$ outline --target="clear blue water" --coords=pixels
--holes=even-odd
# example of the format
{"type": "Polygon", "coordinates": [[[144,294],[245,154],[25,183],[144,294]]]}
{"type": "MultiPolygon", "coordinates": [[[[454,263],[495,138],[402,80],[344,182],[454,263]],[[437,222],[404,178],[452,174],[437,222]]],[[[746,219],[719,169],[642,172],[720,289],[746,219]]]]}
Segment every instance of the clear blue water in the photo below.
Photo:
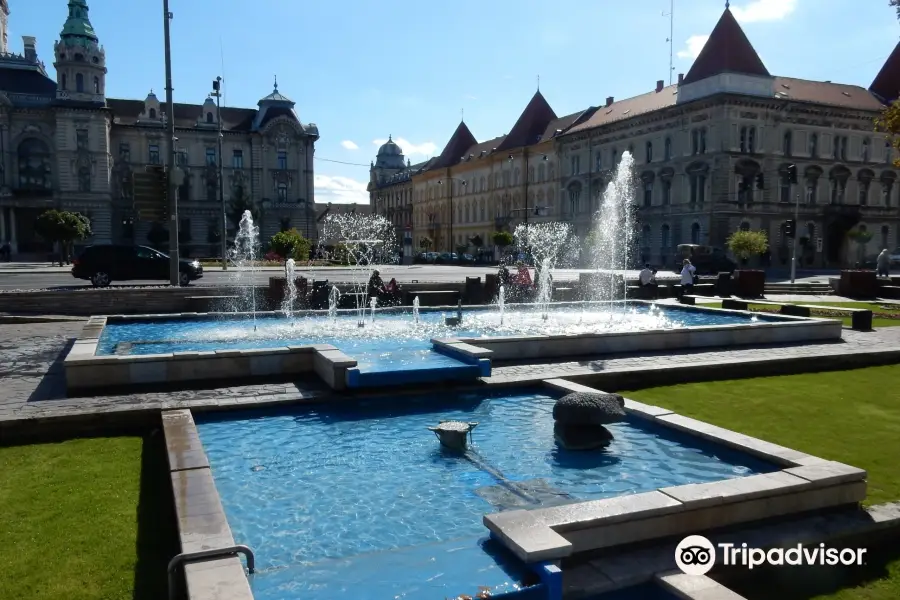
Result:
{"type": "MultiPolygon", "coordinates": [[[[610,306],[591,303],[555,306],[549,320],[544,321],[533,308],[507,310],[502,318],[496,307],[466,310],[460,327],[445,326],[443,318],[453,313],[423,312],[417,324],[411,314],[377,313],[373,321],[367,313],[365,327],[358,327],[356,314],[342,314],[335,320],[323,315],[289,319],[271,316],[262,317],[253,322],[246,319],[129,321],[109,323],[104,329],[98,345],[97,354],[148,354],[193,351],[264,348],[322,343],[332,344],[356,360],[361,372],[372,372],[459,367],[460,361],[432,351],[430,339],[438,337],[476,337],[496,335],[571,334],[718,325],[746,324],[752,321],[750,317],[737,313],[682,309],[674,306],[662,306],[652,309],[644,304],[610,306]]],[[[758,316],[754,322],[769,322],[781,320],[776,316],[758,316]]]]}
{"type": "Polygon", "coordinates": [[[775,466],[636,419],[609,426],[616,439],[606,451],[569,453],[554,446],[552,410],[555,398],[529,389],[499,392],[460,393],[362,401],[271,412],[230,413],[226,416],[198,415],[198,427],[236,542],[249,544],[256,552],[259,572],[251,580],[257,600],[292,599],[374,600],[391,598],[440,599],[464,593],[474,595],[481,585],[499,593],[521,582],[521,571],[483,551],[479,541],[486,533],[481,516],[498,510],[632,494],[672,485],[719,480],[775,470],[775,466]],[[465,458],[443,453],[434,435],[426,429],[443,418],[478,422],[473,449],[465,458]],[[531,503],[507,492],[510,486],[535,491],[531,503]]]}

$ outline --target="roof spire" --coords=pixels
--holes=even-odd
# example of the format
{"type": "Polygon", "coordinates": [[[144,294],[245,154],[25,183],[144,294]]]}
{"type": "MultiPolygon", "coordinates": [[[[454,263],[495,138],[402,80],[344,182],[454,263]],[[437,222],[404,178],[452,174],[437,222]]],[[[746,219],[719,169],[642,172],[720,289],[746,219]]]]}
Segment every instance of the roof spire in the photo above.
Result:
{"type": "Polygon", "coordinates": [[[730,9],[730,1],[728,0],[726,0],[725,4],[725,8],[726,10],[730,9]]]}
{"type": "Polygon", "coordinates": [[[461,108],[461,122],[464,122],[464,108],[461,108]]]}
{"type": "Polygon", "coordinates": [[[277,74],[274,77],[274,91],[277,92],[278,90],[277,74]]]}
{"type": "Polygon", "coordinates": [[[81,38],[97,42],[98,38],[89,19],[89,8],[87,4],[87,0],[69,0],[68,5],[69,11],[67,19],[60,35],[61,39],[72,38],[81,38]]]}
{"type": "Polygon", "coordinates": [[[539,93],[540,89],[540,76],[538,73],[537,78],[537,90],[539,93]]]}

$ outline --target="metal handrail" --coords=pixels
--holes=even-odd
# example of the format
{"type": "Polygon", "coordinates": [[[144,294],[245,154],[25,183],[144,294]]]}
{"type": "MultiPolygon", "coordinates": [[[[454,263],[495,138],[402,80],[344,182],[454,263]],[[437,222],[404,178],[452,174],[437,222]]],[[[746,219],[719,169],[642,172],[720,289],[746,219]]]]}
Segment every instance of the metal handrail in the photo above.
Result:
{"type": "Polygon", "coordinates": [[[174,573],[176,568],[180,565],[188,562],[202,559],[232,556],[242,552],[245,556],[249,573],[253,574],[255,570],[255,557],[253,552],[247,545],[235,545],[229,547],[178,554],[169,561],[167,569],[168,581],[168,594],[169,600],[175,600],[175,586],[174,573]]]}

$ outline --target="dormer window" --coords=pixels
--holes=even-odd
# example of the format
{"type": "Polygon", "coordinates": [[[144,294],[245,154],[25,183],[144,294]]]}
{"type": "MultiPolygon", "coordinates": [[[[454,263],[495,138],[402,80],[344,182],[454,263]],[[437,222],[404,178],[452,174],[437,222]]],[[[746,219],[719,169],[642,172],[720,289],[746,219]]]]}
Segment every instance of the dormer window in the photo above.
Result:
{"type": "Polygon", "coordinates": [[[211,112],[207,112],[206,116],[206,120],[207,124],[213,124],[214,122],[213,113],[211,112]]]}
{"type": "Polygon", "coordinates": [[[156,109],[152,108],[150,108],[149,111],[149,118],[152,119],[156,119],[157,117],[157,113],[156,109]]]}

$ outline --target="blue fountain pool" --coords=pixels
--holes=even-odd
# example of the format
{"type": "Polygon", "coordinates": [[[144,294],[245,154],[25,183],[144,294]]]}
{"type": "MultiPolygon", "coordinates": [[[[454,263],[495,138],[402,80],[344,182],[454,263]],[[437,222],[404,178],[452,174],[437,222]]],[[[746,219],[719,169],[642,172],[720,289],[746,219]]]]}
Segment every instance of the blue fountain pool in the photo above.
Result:
{"type": "Polygon", "coordinates": [[[431,338],[488,336],[492,335],[569,334],[659,329],[782,321],[778,316],[753,316],[737,313],[637,303],[621,304],[573,303],[554,306],[548,320],[543,320],[535,308],[518,306],[506,310],[502,317],[496,307],[466,308],[461,326],[446,326],[443,318],[456,312],[422,311],[417,323],[410,312],[377,311],[373,319],[367,311],[363,328],[357,326],[358,317],[355,311],[347,311],[333,319],[325,315],[306,316],[289,319],[275,316],[259,317],[255,320],[228,318],[212,320],[168,319],[153,320],[113,321],[105,325],[96,354],[149,354],[227,349],[273,348],[290,345],[331,344],[358,361],[361,373],[391,372],[420,369],[460,368],[461,362],[432,350],[431,338]]]}
{"type": "Polygon", "coordinates": [[[477,594],[481,585],[496,594],[529,583],[525,569],[486,539],[481,516],[495,511],[633,494],[671,485],[718,480],[777,470],[775,466],[636,419],[609,426],[616,439],[606,451],[573,453],[558,449],[554,443],[552,409],[555,398],[538,390],[511,390],[380,399],[271,412],[230,413],[223,416],[198,415],[198,427],[236,542],[249,544],[256,552],[258,573],[250,579],[257,600],[293,599],[374,600],[397,598],[437,600],[477,594]],[[443,419],[477,421],[472,448],[465,457],[445,454],[427,427],[443,419]],[[529,501],[507,491],[512,487],[530,490],[529,501]]]}

